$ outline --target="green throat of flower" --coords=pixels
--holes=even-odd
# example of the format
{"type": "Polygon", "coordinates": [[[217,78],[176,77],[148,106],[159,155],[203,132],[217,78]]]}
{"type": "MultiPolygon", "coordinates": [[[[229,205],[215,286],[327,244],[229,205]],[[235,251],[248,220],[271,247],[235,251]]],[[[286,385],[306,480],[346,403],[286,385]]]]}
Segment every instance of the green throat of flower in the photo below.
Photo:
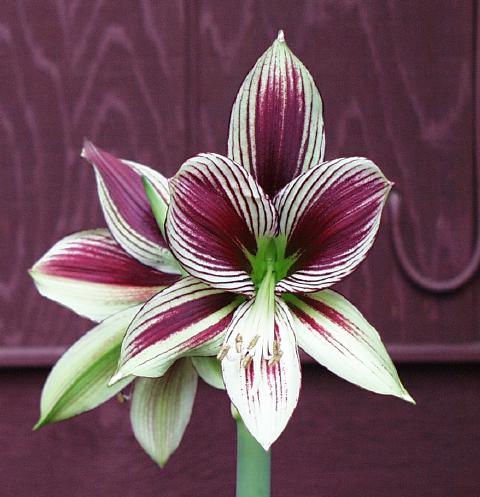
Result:
{"type": "Polygon", "coordinates": [[[298,257],[294,256],[285,257],[286,237],[282,235],[274,238],[270,237],[262,237],[257,240],[257,251],[254,255],[247,251],[245,252],[251,266],[251,276],[258,293],[261,287],[273,285],[273,289],[276,283],[286,277],[289,270],[298,257]]]}

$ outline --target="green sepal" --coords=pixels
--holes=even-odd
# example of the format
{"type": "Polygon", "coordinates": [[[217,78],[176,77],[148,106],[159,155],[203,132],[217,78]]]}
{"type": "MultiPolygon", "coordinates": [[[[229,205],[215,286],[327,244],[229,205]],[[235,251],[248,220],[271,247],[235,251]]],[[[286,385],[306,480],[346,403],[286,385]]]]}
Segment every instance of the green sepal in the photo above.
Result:
{"type": "Polygon", "coordinates": [[[165,225],[166,217],[168,209],[168,204],[161,196],[146,176],[142,176],[142,182],[153,213],[162,235],[165,240],[165,225]]]}
{"type": "Polygon", "coordinates": [[[183,358],[176,361],[163,377],[157,378],[137,378],[133,392],[130,416],[132,427],[136,440],[153,460],[162,468],[179,445],[190,419],[196,393],[198,376],[189,358],[183,358]]]}
{"type": "Polygon", "coordinates": [[[131,382],[134,377],[128,377],[112,386],[108,386],[108,382],[116,369],[120,354],[121,345],[126,329],[141,306],[136,306],[109,317],[84,335],[66,351],[52,369],[42,390],[40,419],[34,427],[35,431],[46,424],[67,419],[92,409],[114,396],[131,382]]]}
{"type": "Polygon", "coordinates": [[[206,383],[215,388],[225,390],[222,371],[221,362],[215,357],[191,357],[192,362],[198,374],[206,383]]]}

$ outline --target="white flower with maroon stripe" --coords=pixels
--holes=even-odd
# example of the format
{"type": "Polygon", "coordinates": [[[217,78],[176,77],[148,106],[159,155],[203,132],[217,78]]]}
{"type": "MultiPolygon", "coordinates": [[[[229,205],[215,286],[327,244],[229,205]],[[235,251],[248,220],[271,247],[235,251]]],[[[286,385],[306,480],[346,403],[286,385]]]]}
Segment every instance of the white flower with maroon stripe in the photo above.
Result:
{"type": "Polygon", "coordinates": [[[123,342],[119,369],[112,383],[130,374],[155,375],[164,363],[190,352],[210,353],[221,339],[223,344],[218,356],[228,394],[252,434],[267,450],[282,432],[297,403],[301,379],[297,344],[333,372],[362,387],[381,394],[390,394],[411,401],[377,333],[354,307],[338,294],[327,288],[348,275],[362,262],[374,241],[384,204],[391,185],[374,162],[358,157],[323,162],[324,134],[321,99],[311,75],[289,49],[280,33],[279,37],[258,61],[243,83],[232,110],[229,135],[229,158],[214,154],[201,154],[185,162],[170,183],[171,198],[165,227],[169,247],[182,266],[191,276],[151,300],[134,319],[123,342]],[[214,318],[208,318],[202,311],[204,297],[219,304],[214,318]],[[180,311],[184,299],[198,302],[190,316],[180,311]],[[232,320],[229,312],[236,307],[232,320]]]}
{"type": "Polygon", "coordinates": [[[138,441],[154,460],[162,466],[179,444],[190,417],[195,396],[198,375],[214,387],[223,388],[218,360],[206,355],[215,355],[219,348],[217,333],[208,333],[220,327],[225,328],[233,314],[232,302],[236,297],[227,296],[190,277],[182,279],[182,270],[171,253],[164,238],[163,223],[170,197],[167,180],[159,173],[145,166],[116,158],[86,141],[82,155],[94,166],[101,205],[109,229],[90,230],[68,236],[53,246],[33,267],[30,272],[41,294],[70,308],[79,314],[100,323],[71,346],[54,367],[42,391],[40,420],[35,427],[69,418],[98,406],[127,386],[135,377],[129,376],[113,386],[107,385],[117,366],[122,341],[127,328],[146,302],[158,295],[164,295],[164,302],[175,301],[169,308],[175,321],[169,329],[171,333],[183,330],[187,317],[189,325],[208,320],[202,341],[198,338],[197,357],[173,358],[156,368],[154,378],[144,378],[136,382],[132,399],[131,422],[138,441]],[[154,201],[156,217],[152,211],[149,198],[154,201]]]}

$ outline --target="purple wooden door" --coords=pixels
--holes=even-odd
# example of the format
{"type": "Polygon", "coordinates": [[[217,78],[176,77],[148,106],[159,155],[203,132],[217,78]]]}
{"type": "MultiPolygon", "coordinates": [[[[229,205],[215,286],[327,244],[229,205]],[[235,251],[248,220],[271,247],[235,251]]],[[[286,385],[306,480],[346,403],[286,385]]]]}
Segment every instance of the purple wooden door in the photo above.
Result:
{"type": "Polygon", "coordinates": [[[97,203],[92,170],[78,157],[84,135],[121,156],[143,162],[170,176],[187,157],[200,151],[225,153],[229,112],[238,87],[257,58],[283,27],[290,46],[311,70],[325,101],[327,158],[362,154],[376,161],[396,184],[379,237],[368,261],[340,287],[380,331],[399,365],[403,380],[419,404],[415,407],[361,391],[308,362],[305,366],[301,402],[284,435],[274,447],[274,495],[278,497],[355,496],[472,496],[480,494],[479,483],[479,298],[480,233],[478,147],[478,4],[474,1],[372,1],[336,0],[263,2],[247,1],[24,1],[4,0],[0,12],[0,69],[1,217],[0,344],[1,388],[0,440],[4,453],[0,463],[0,496],[153,496],[172,497],[233,495],[234,465],[234,429],[225,395],[202,386],[184,442],[165,470],[160,471],[136,445],[128,424],[128,408],[113,401],[76,419],[32,433],[42,384],[51,366],[63,349],[92,325],[38,296],[25,271],[57,240],[73,231],[105,225],[97,203]]]}

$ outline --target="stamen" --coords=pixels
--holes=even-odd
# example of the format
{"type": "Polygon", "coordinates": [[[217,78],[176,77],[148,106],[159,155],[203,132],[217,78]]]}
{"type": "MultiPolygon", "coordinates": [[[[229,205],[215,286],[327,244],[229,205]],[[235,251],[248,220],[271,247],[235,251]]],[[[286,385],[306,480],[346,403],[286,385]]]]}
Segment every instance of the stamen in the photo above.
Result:
{"type": "Polygon", "coordinates": [[[283,355],[283,353],[280,349],[280,344],[278,340],[274,340],[272,346],[273,344],[273,355],[269,361],[267,365],[272,366],[278,363],[283,355]]]}
{"type": "Polygon", "coordinates": [[[230,345],[226,344],[224,344],[220,350],[217,356],[218,361],[222,361],[226,356],[230,348],[230,345]]]}
{"type": "Polygon", "coordinates": [[[241,353],[243,340],[242,336],[239,333],[236,337],[235,342],[236,347],[236,351],[237,353],[241,353]]]}
{"type": "Polygon", "coordinates": [[[279,350],[278,354],[276,354],[269,360],[268,364],[269,366],[273,366],[280,362],[282,355],[283,357],[283,352],[279,350]]]}
{"type": "Polygon", "coordinates": [[[249,351],[253,349],[257,343],[260,337],[260,335],[256,335],[250,342],[247,348],[249,351]]]}
{"type": "Polygon", "coordinates": [[[117,402],[118,401],[121,405],[129,400],[129,396],[121,392],[116,395],[117,402]]]}
{"type": "Polygon", "coordinates": [[[253,357],[248,354],[246,354],[241,363],[241,366],[246,369],[247,369],[251,362],[252,362],[253,358],[253,357]]]}

